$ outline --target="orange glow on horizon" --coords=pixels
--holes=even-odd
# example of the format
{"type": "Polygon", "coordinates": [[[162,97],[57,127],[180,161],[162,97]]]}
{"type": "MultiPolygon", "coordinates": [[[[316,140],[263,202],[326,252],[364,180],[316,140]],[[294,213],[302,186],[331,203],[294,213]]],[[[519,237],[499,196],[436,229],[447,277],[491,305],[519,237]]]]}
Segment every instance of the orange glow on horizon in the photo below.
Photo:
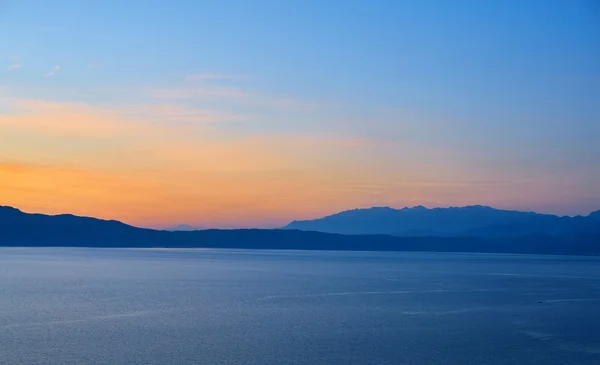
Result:
{"type": "MultiPolygon", "coordinates": [[[[539,202],[552,193],[550,189],[540,189],[532,182],[480,182],[477,175],[451,164],[443,151],[417,149],[413,146],[398,146],[363,138],[300,134],[260,134],[233,137],[208,127],[210,113],[167,105],[142,106],[108,109],[79,104],[16,99],[13,112],[0,114],[0,203],[28,211],[52,214],[69,213],[123,221],[135,225],[149,227],[169,227],[184,223],[204,227],[278,227],[296,219],[312,219],[346,209],[374,206],[496,204],[504,204],[494,196],[509,196],[515,201],[539,202]],[[157,115],[183,122],[165,123],[157,115]]],[[[223,121],[215,116],[216,124],[223,121]]]]}

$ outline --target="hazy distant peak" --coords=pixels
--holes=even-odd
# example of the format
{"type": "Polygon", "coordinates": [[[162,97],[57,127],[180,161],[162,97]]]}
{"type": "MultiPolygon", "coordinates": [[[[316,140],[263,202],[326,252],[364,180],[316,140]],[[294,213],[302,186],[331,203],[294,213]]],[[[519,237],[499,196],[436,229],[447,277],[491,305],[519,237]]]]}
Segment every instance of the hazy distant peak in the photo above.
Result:
{"type": "Polygon", "coordinates": [[[469,206],[461,207],[464,209],[478,209],[493,210],[497,210],[494,208],[489,206],[479,205],[473,205],[469,206]]]}
{"type": "Polygon", "coordinates": [[[367,214],[377,212],[395,211],[395,209],[386,206],[384,207],[376,207],[362,208],[358,208],[342,211],[325,217],[323,218],[338,216],[345,216],[359,214],[367,214]]]}
{"type": "Polygon", "coordinates": [[[395,210],[395,209],[388,206],[372,206],[374,207],[364,208],[358,208],[350,210],[348,211],[384,211],[395,210]]]}
{"type": "Polygon", "coordinates": [[[468,210],[475,211],[475,210],[480,211],[486,210],[487,211],[497,211],[498,209],[489,206],[481,205],[470,205],[468,206],[451,206],[447,208],[433,208],[436,210],[460,210],[464,211],[468,210]]]}
{"type": "Polygon", "coordinates": [[[191,231],[200,230],[200,228],[195,227],[185,224],[181,224],[174,227],[165,229],[165,230],[170,231],[191,231]]]}

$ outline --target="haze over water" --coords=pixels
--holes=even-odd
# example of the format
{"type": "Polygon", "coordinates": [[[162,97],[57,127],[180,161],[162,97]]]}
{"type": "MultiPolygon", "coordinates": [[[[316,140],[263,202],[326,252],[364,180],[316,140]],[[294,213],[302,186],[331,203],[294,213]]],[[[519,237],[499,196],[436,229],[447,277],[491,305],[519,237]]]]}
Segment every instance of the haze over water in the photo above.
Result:
{"type": "Polygon", "coordinates": [[[600,364],[600,259],[584,257],[421,253],[319,252],[203,250],[149,250],[2,248],[0,254],[0,364],[393,364],[600,364]]]}

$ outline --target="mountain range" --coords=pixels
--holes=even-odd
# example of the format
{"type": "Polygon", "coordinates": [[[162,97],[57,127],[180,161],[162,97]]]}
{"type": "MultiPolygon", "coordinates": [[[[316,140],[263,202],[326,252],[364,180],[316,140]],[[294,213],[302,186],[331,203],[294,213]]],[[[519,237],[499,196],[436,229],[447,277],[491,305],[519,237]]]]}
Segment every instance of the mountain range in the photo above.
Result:
{"type": "MultiPolygon", "coordinates": [[[[0,246],[63,247],[111,247],[212,248],[259,249],[407,251],[471,252],[600,255],[600,234],[595,233],[600,222],[598,213],[588,216],[565,221],[565,227],[583,227],[581,231],[573,231],[570,235],[539,233],[521,235],[517,237],[478,237],[474,235],[464,236],[458,234],[482,226],[465,223],[466,215],[447,223],[444,219],[432,220],[438,224],[403,225],[397,230],[384,218],[385,225],[372,217],[378,215],[383,218],[392,211],[388,208],[378,208],[339,213],[340,217],[353,217],[357,227],[368,228],[368,224],[354,218],[366,213],[379,229],[391,229],[394,234],[403,230],[434,230],[445,235],[432,236],[380,234],[372,230],[369,235],[362,231],[352,231],[359,234],[343,234],[290,229],[293,223],[285,229],[259,229],[172,231],[138,228],[116,221],[76,216],[68,214],[58,215],[29,214],[11,207],[0,206],[0,246]]],[[[429,210],[418,207],[403,211],[423,214],[427,211],[435,211],[437,215],[445,211],[429,210]]],[[[492,227],[516,224],[511,221],[494,220],[492,227]]],[[[470,207],[466,211],[485,211],[492,208],[470,207]]],[[[447,211],[458,211],[465,208],[451,208],[447,211]]],[[[330,218],[313,222],[327,222],[330,218]]],[[[347,227],[339,222],[338,227],[347,227]]],[[[561,223],[564,218],[558,218],[561,223]]]]}
{"type": "Polygon", "coordinates": [[[585,217],[580,216],[572,217],[507,210],[501,210],[486,206],[477,205],[464,207],[437,208],[429,209],[422,206],[418,206],[411,208],[395,209],[387,207],[378,207],[345,211],[319,219],[304,221],[295,221],[282,228],[330,233],[349,234],[382,234],[398,236],[442,236],[494,238],[544,234],[555,236],[600,234],[600,210],[585,217]]]}

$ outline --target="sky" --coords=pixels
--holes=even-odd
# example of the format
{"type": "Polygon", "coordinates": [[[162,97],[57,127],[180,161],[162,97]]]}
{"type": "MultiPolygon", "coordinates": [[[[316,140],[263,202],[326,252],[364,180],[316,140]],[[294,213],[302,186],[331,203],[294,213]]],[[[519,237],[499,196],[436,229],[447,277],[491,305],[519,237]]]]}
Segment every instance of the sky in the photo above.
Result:
{"type": "Polygon", "coordinates": [[[500,1],[416,0],[304,0],[132,1],[110,0],[0,0],[0,204],[48,214],[70,213],[119,220],[138,226],[162,228],[185,224],[201,228],[280,227],[296,219],[311,219],[348,209],[375,206],[461,206],[474,204],[563,215],[582,215],[600,209],[600,5],[595,0],[506,0],[500,1]]]}

